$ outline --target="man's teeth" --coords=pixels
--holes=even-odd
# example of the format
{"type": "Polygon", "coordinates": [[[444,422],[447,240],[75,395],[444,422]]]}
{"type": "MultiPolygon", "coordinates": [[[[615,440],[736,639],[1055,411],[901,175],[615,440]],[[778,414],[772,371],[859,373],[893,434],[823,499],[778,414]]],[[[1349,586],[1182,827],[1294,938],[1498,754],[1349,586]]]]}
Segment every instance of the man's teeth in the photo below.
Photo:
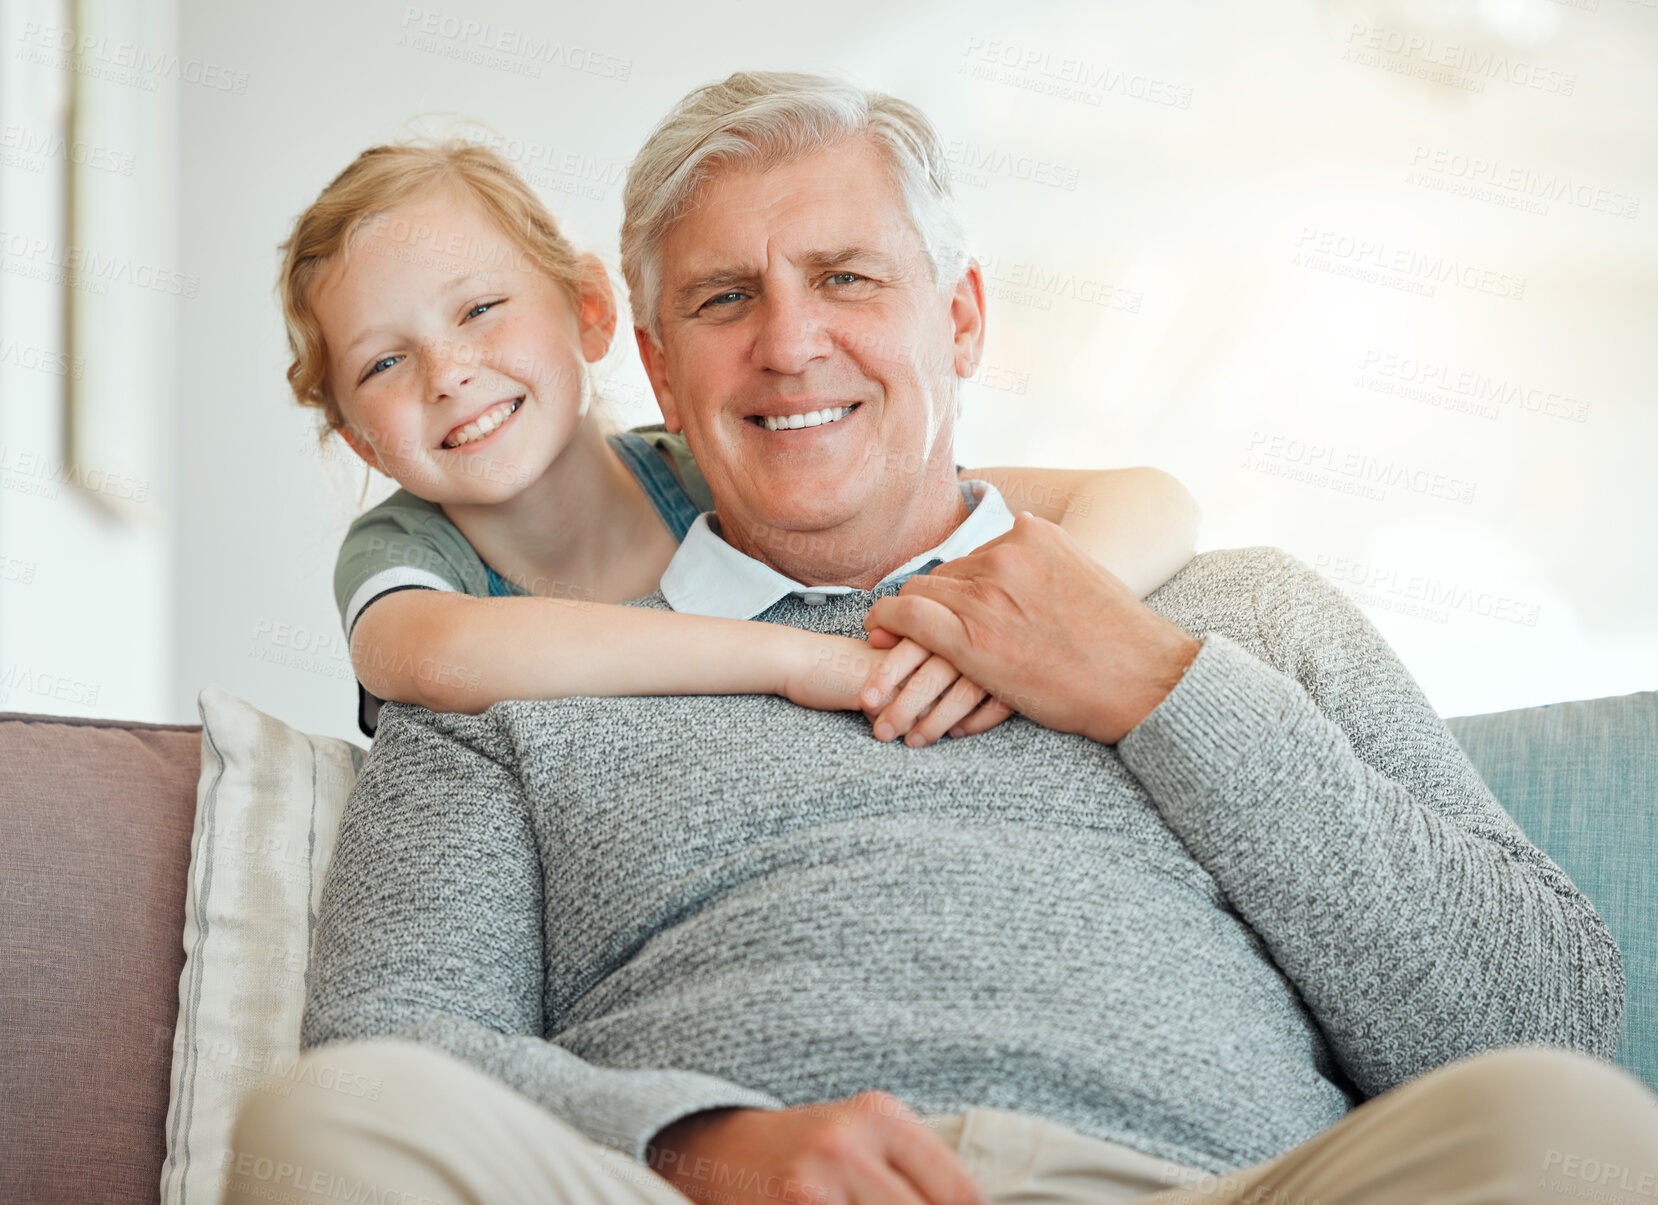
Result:
{"type": "Polygon", "coordinates": [[[817,426],[836,421],[845,416],[853,407],[848,406],[828,409],[810,411],[799,414],[776,416],[764,416],[763,422],[767,430],[797,429],[817,426]]]}
{"type": "Polygon", "coordinates": [[[522,399],[515,399],[497,405],[449,436],[444,442],[445,448],[455,448],[484,437],[497,428],[521,406],[522,399]]]}

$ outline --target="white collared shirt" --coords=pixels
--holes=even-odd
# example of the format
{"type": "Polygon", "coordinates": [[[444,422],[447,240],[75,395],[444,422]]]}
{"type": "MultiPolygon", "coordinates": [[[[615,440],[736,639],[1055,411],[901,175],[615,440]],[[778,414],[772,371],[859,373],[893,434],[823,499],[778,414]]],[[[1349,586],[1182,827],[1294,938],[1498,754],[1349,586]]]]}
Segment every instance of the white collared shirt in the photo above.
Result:
{"type": "MultiPolygon", "coordinates": [[[[731,546],[717,531],[714,512],[702,512],[694,522],[660,580],[660,588],[674,611],[727,618],[752,619],[791,594],[809,603],[822,601],[829,595],[851,593],[857,588],[843,585],[807,585],[796,581],[731,546]]],[[[933,560],[946,561],[961,557],[1012,528],[1013,518],[998,490],[987,481],[971,480],[958,482],[970,514],[942,543],[913,557],[885,576],[879,585],[912,575],[933,560]]]]}

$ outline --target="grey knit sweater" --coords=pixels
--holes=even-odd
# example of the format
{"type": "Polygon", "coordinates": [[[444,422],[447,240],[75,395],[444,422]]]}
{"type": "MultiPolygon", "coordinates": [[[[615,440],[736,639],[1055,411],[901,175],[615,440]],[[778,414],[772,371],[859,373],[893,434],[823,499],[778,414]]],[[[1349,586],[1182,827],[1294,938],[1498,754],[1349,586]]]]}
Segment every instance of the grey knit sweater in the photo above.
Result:
{"type": "MultiPolygon", "coordinates": [[[[502,703],[476,718],[390,704],[343,821],[318,920],[302,1044],[399,1035],[435,1045],[494,1075],[589,1136],[639,1157],[658,1129],[693,1111],[731,1105],[778,1108],[884,1088],[926,1115],[984,1105],[1026,1112],[1196,1168],[1219,1172],[1271,1158],[1310,1138],[1359,1102],[1458,1057],[1508,1043],[1547,1043],[1613,1056],[1624,999],[1620,953],[1592,906],[1502,811],[1406,671],[1364,617],[1304,565],[1273,549],[1204,553],[1151,597],[1150,606],[1207,641],[1178,688],[1116,748],[1014,718],[988,733],[916,749],[873,741],[863,715],[810,711],[773,696],[636,697],[502,703]]],[[[810,606],[785,598],[762,619],[858,637],[866,608],[891,586],[810,606]]]]}

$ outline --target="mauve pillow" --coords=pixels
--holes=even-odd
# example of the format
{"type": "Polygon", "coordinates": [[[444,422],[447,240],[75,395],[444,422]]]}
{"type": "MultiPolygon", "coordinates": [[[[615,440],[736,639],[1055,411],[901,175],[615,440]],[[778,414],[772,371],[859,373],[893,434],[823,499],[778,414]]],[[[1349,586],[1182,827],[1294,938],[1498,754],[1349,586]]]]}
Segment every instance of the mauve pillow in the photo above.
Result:
{"type": "Polygon", "coordinates": [[[184,953],[180,938],[199,770],[200,728],[0,713],[0,1042],[4,1052],[4,1086],[0,1090],[0,1201],[127,1204],[156,1200],[163,1156],[171,1053],[184,953]]]}

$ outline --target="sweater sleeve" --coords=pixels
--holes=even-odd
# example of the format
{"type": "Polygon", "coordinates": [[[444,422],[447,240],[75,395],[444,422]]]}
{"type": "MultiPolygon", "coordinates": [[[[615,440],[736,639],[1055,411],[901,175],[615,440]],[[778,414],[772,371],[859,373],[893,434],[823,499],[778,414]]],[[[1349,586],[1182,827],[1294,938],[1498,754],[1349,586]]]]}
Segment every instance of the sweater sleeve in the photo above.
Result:
{"type": "Polygon", "coordinates": [[[1167,822],[1265,944],[1315,1016],[1344,1072],[1371,1097],[1447,1062],[1504,1044],[1543,1044],[1574,1048],[1608,1059],[1614,1055],[1623,1007],[1624,979],[1620,953],[1606,925],[1562,870],[1531,843],[1501,807],[1397,657],[1358,608],[1304,565],[1273,549],[1256,554],[1255,611],[1268,664],[1223,635],[1210,633],[1181,683],[1117,748],[1167,822]]]}
{"type": "Polygon", "coordinates": [[[398,1036],[439,1048],[500,1080],[590,1138],[645,1160],[647,1144],[659,1129],[692,1112],[730,1106],[784,1108],[777,1097],[687,1069],[615,1069],[589,1063],[547,1039],[543,1010],[545,897],[560,885],[544,882],[542,862],[511,748],[489,712],[480,717],[436,714],[410,705],[388,703],[379,735],[345,808],[314,934],[301,1046],[398,1036]]]}

